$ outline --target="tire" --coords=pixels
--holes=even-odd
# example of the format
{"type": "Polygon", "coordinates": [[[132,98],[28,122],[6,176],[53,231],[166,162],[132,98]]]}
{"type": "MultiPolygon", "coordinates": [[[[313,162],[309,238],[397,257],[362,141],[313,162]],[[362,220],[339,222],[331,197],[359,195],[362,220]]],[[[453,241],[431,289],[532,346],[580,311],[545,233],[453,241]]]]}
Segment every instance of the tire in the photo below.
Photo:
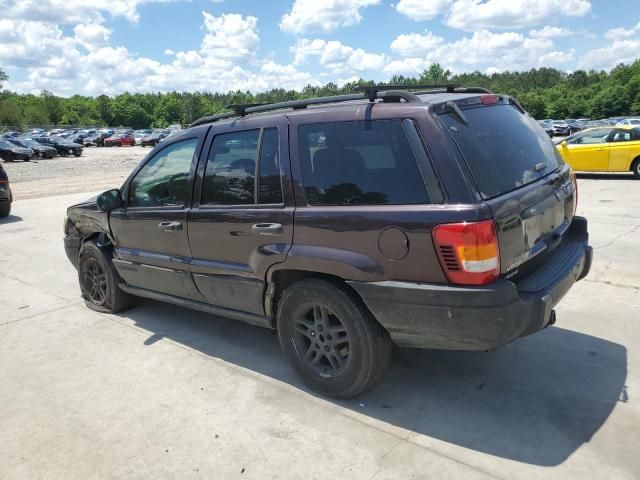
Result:
{"type": "Polygon", "coordinates": [[[78,270],[78,275],[82,296],[88,308],[103,313],[117,313],[131,307],[133,303],[133,297],[121,290],[118,286],[118,274],[113,266],[111,252],[107,249],[100,247],[91,239],[82,245],[79,253],[78,270]]]}
{"type": "Polygon", "coordinates": [[[632,164],[631,170],[633,173],[636,179],[640,179],[640,157],[637,157],[632,164]]]}
{"type": "Polygon", "coordinates": [[[379,380],[389,363],[392,346],[388,333],[371,315],[357,296],[346,287],[337,285],[318,279],[309,279],[294,283],[282,294],[277,313],[277,327],[281,348],[294,369],[308,387],[324,395],[337,398],[350,398],[358,395],[372,386],[379,380]]]}
{"type": "Polygon", "coordinates": [[[0,218],[4,218],[9,216],[11,211],[11,202],[8,202],[1,205],[0,206],[0,218]]]}
{"type": "Polygon", "coordinates": [[[81,155],[81,153],[74,153],[75,158],[76,157],[80,157],[81,155]]]}

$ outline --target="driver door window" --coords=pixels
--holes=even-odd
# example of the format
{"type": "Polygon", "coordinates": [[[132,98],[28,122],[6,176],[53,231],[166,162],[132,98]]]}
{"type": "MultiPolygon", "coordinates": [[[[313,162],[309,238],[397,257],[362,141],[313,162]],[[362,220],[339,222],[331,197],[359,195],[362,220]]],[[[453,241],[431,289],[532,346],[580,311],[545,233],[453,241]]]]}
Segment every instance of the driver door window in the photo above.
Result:
{"type": "Polygon", "coordinates": [[[130,183],[128,199],[128,207],[183,207],[186,201],[189,184],[189,176],[198,139],[194,138],[176,143],[160,151],[145,164],[130,183]]]}

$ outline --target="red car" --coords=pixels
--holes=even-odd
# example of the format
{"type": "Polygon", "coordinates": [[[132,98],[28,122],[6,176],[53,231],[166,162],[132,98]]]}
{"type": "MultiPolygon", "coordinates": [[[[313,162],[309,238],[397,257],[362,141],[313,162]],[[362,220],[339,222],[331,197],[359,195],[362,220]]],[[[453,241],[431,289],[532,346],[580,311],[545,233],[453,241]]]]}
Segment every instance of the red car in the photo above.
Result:
{"type": "Polygon", "coordinates": [[[134,146],[135,144],[135,137],[131,134],[114,134],[113,136],[109,137],[104,140],[104,147],[118,146],[120,147],[125,145],[134,146]]]}

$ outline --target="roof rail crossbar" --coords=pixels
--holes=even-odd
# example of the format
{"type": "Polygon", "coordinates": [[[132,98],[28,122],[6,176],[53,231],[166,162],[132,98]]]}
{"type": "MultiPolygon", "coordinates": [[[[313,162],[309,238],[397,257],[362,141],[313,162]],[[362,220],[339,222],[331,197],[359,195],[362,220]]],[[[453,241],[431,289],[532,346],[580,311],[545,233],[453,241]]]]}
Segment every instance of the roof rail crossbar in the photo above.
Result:
{"type": "Polygon", "coordinates": [[[230,105],[226,106],[234,111],[201,118],[193,122],[189,127],[193,127],[239,116],[244,116],[254,113],[262,113],[276,110],[289,109],[297,110],[306,108],[307,106],[337,103],[351,101],[363,100],[367,98],[362,94],[351,94],[347,95],[341,95],[304,99],[276,103],[264,104],[248,104],[230,105]]]}
{"type": "Polygon", "coordinates": [[[430,90],[415,92],[413,92],[417,95],[435,94],[446,93],[482,93],[491,94],[495,93],[485,88],[479,87],[462,87],[460,88],[456,87],[452,89],[446,88],[448,89],[442,89],[430,90]]]}
{"type": "Polygon", "coordinates": [[[210,123],[225,119],[232,118],[237,116],[235,112],[227,112],[219,114],[203,117],[197,120],[190,124],[188,128],[198,126],[203,124],[210,123]]]}
{"type": "Polygon", "coordinates": [[[363,91],[372,103],[378,97],[377,94],[379,92],[393,90],[402,91],[406,92],[410,90],[423,89],[445,89],[449,92],[453,92],[455,88],[460,85],[455,84],[423,84],[419,85],[358,85],[354,87],[354,91],[363,91]]]}
{"type": "Polygon", "coordinates": [[[231,104],[226,106],[227,109],[232,110],[236,113],[237,116],[241,116],[242,117],[246,115],[246,111],[248,108],[265,105],[267,104],[263,103],[248,103],[246,104],[231,104]]]}

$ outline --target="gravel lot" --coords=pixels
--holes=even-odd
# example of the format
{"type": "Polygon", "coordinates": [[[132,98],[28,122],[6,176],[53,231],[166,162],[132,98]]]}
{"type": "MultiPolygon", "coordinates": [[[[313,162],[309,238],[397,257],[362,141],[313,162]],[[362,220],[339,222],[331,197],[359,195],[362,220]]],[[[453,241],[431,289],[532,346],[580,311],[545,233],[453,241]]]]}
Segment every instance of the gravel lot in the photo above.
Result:
{"type": "Polygon", "coordinates": [[[99,191],[114,187],[119,187],[132,170],[151,149],[137,146],[117,148],[85,148],[82,157],[57,157],[47,160],[42,159],[29,162],[5,162],[3,165],[9,176],[14,197],[17,200],[38,198],[42,197],[91,191],[99,191]]]}

